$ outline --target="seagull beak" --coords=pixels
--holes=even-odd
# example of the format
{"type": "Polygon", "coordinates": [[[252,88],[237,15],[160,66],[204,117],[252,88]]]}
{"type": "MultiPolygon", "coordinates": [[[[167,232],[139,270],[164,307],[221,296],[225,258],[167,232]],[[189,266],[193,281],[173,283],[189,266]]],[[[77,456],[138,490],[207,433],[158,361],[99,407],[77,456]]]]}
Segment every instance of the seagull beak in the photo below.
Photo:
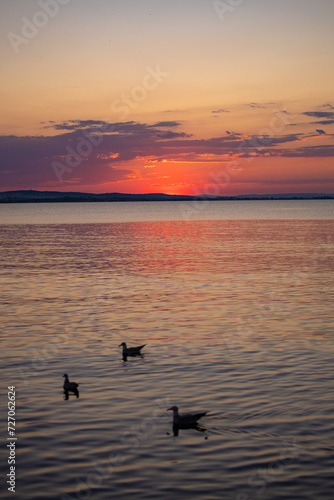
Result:
{"type": "Polygon", "coordinates": [[[169,411],[173,409],[172,407],[168,409],[165,411],[169,411]]]}

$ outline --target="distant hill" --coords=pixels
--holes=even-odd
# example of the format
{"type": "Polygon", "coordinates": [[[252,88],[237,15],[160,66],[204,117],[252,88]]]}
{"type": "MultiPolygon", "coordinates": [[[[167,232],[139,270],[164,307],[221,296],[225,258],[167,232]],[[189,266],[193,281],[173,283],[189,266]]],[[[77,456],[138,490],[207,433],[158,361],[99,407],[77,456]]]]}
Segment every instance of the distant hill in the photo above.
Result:
{"type": "Polygon", "coordinates": [[[185,200],[192,199],[193,197],[178,195],[169,195],[161,193],[141,194],[108,193],[96,194],[92,193],[72,192],[45,191],[29,190],[19,190],[17,191],[12,191],[0,192],[0,202],[67,202],[106,201],[157,201],[180,200],[185,200]]]}
{"type": "Polygon", "coordinates": [[[106,193],[100,194],[76,192],[42,191],[32,190],[18,190],[10,191],[0,192],[0,203],[56,202],[94,202],[149,201],[184,201],[196,199],[219,200],[240,200],[297,199],[334,199],[334,195],[313,193],[298,193],[276,194],[258,195],[254,194],[234,196],[222,196],[218,197],[205,195],[192,196],[182,195],[171,195],[160,193],[134,194],[116,193],[106,193]]]}

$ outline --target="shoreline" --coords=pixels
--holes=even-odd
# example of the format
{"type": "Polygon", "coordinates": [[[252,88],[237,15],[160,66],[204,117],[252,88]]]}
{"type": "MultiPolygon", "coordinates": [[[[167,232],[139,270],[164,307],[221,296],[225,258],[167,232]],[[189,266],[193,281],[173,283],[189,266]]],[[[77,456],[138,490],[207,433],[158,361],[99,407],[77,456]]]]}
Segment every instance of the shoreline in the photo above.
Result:
{"type": "Polygon", "coordinates": [[[178,197],[167,199],[163,199],[147,197],[144,196],[139,198],[125,197],[118,198],[116,197],[106,197],[102,198],[96,197],[83,197],[81,198],[68,196],[60,198],[34,198],[24,199],[20,198],[16,199],[11,198],[9,199],[0,199],[0,204],[32,203],[81,203],[104,202],[108,203],[119,202],[160,202],[183,201],[198,201],[203,200],[212,202],[217,201],[286,201],[290,200],[295,201],[330,200],[334,200],[334,196],[328,195],[313,197],[288,197],[290,196],[274,197],[270,196],[266,197],[222,197],[212,198],[204,196],[196,196],[178,197]]]}

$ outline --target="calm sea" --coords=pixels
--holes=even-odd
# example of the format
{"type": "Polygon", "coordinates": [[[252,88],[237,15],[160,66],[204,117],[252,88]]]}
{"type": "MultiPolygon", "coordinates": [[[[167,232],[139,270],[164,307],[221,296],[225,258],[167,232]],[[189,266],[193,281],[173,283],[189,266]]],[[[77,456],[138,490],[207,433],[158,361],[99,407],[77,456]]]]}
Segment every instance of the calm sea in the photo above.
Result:
{"type": "Polygon", "coordinates": [[[1,259],[1,401],[2,475],[1,498],[15,498],[7,489],[10,452],[7,425],[7,386],[15,386],[16,406],[15,464],[16,497],[21,500],[91,499],[98,500],[178,500],[332,500],[334,491],[333,304],[334,201],[301,201],[20,204],[0,205],[1,259]],[[171,412],[165,411],[174,404],[182,410],[207,410],[200,429],[180,429],[177,436],[173,432],[171,412]],[[123,361],[119,344],[124,341],[131,345],[145,344],[143,356],[123,361]],[[80,396],[63,400],[63,373],[79,384],[80,396]]]}

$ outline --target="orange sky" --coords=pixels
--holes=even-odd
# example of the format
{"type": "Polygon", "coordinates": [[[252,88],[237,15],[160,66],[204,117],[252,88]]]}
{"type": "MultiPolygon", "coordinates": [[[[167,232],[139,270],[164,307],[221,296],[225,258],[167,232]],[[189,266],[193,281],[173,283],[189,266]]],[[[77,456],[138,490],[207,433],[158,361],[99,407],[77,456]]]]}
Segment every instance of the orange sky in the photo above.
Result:
{"type": "Polygon", "coordinates": [[[0,168],[1,190],[26,189],[70,191],[189,194],[216,193],[224,195],[305,192],[333,193],[334,119],[333,78],[334,74],[333,55],[334,37],[332,27],[334,3],[328,0],[301,0],[273,2],[258,0],[235,2],[209,2],[205,0],[135,1],[100,0],[83,2],[77,0],[3,1],[1,5],[2,61],[0,143],[1,161],[0,168]]]}

